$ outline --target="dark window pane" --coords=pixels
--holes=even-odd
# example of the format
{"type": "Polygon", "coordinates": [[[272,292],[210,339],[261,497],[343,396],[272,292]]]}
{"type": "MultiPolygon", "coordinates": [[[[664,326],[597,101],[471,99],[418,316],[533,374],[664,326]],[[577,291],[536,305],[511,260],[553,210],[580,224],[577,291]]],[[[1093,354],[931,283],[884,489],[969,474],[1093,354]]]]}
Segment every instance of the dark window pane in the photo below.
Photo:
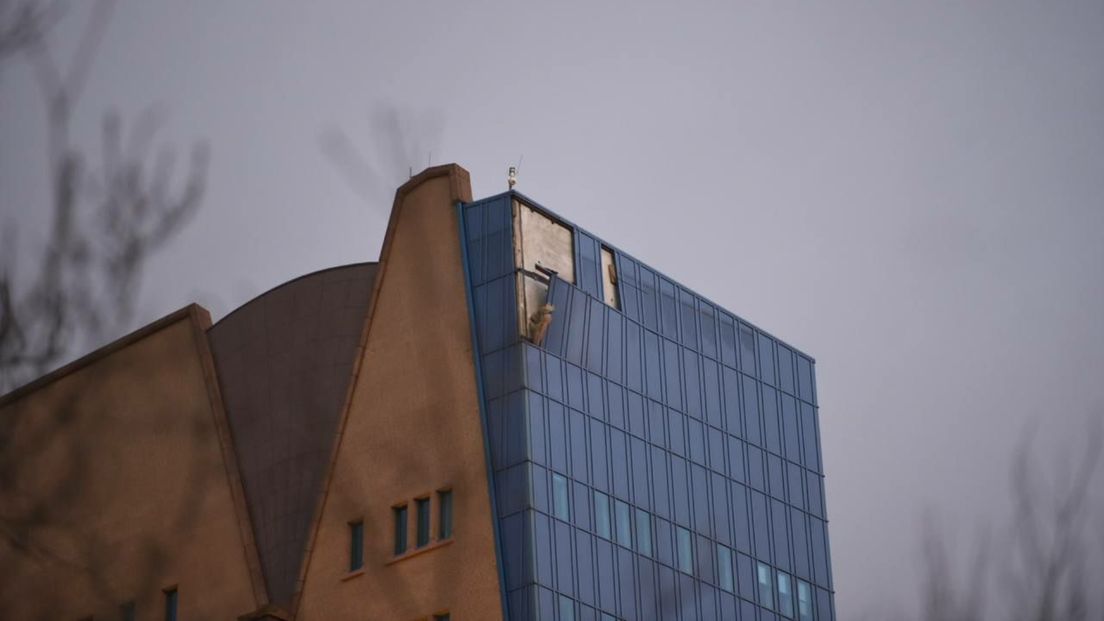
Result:
{"type": "Polygon", "coordinates": [[[177,621],[178,617],[178,592],[176,588],[173,588],[164,592],[165,612],[165,621],[177,621]]]}
{"type": "Polygon", "coordinates": [[[559,474],[553,473],[552,477],[553,485],[553,513],[555,517],[566,521],[570,519],[567,478],[559,474]]]}
{"type": "Polygon", "coordinates": [[[559,621],[575,621],[575,616],[574,601],[560,594],[559,599],[559,621]]]}
{"type": "Polygon", "coordinates": [[[349,525],[350,529],[350,538],[349,571],[354,571],[363,567],[363,549],[364,545],[363,536],[363,522],[358,521],[349,525]]]}
{"type": "Polygon", "coordinates": [[[678,569],[686,573],[693,573],[693,556],[692,539],[690,531],[681,527],[676,527],[676,542],[678,561],[678,569]]]}
{"type": "Polygon", "coordinates": [[[611,539],[611,529],[609,499],[605,494],[595,491],[594,496],[595,530],[598,536],[608,539],[611,539]]]}
{"type": "Polygon", "coordinates": [[[393,508],[394,528],[394,554],[399,555],[404,553],[407,548],[407,508],[405,505],[393,508]]]}
{"type": "Polygon", "coordinates": [[[758,592],[759,604],[767,608],[774,609],[773,592],[773,582],[771,569],[766,565],[762,563],[757,563],[757,574],[758,592]]]}
{"type": "Polygon", "coordinates": [[[650,514],[640,509],[636,509],[636,524],[637,548],[640,553],[646,556],[652,556],[653,551],[652,540],[652,532],[650,514]]]}
{"type": "Polygon", "coordinates": [[[433,621],[450,621],[450,613],[442,613],[433,615],[433,621]]]}
{"type": "Polygon", "coordinates": [[[125,603],[120,606],[120,617],[121,621],[135,621],[136,617],[136,607],[135,602],[131,601],[125,603]]]}
{"type": "Polygon", "coordinates": [[[719,587],[728,592],[734,592],[734,580],[732,556],[732,551],[728,548],[719,544],[716,546],[717,554],[717,580],[719,587]]]}
{"type": "Polygon", "coordinates": [[[799,621],[813,621],[813,597],[810,585],[808,583],[798,580],[797,583],[797,609],[799,621]]]}
{"type": "Polygon", "coordinates": [[[416,499],[416,547],[422,547],[428,544],[430,535],[430,498],[416,499]]]}
{"type": "Polygon", "coordinates": [[[615,500],[616,542],[627,547],[631,547],[631,541],[632,535],[631,530],[630,509],[627,503],[619,500],[615,500]]]}
{"type": "Polygon", "coordinates": [[[451,490],[438,492],[439,526],[438,539],[446,539],[452,536],[453,530],[453,499],[451,490]]]}
{"type": "Polygon", "coordinates": [[[792,590],[791,579],[789,575],[778,571],[777,575],[778,597],[778,611],[782,616],[792,619],[794,615],[793,593],[792,590]]]}

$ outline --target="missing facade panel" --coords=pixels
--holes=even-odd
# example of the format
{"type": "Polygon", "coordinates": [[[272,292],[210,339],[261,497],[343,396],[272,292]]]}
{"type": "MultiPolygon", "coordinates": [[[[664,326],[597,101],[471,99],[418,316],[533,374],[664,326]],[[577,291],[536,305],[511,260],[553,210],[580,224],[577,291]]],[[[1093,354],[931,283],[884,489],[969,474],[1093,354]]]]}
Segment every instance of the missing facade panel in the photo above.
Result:
{"type": "Polygon", "coordinates": [[[519,334],[540,345],[552,319],[553,307],[547,303],[549,282],[553,275],[568,282],[575,283],[574,232],[570,227],[550,218],[519,201],[513,202],[514,251],[518,297],[518,324],[519,334]]]}

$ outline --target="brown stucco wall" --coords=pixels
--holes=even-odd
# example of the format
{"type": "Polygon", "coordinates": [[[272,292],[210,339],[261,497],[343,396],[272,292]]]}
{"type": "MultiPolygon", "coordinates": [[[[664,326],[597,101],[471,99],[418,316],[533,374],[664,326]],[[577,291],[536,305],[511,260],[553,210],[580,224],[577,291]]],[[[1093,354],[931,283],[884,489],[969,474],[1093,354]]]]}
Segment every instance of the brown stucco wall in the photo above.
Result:
{"type": "Polygon", "coordinates": [[[0,539],[0,619],[117,619],[121,602],[136,600],[139,619],[162,617],[164,587],[178,587],[180,619],[232,619],[255,608],[265,595],[251,544],[234,466],[224,459],[230,452],[204,333],[210,319],[204,310],[191,305],[88,358],[0,400],[0,517],[7,532],[0,539]]]}
{"type": "Polygon", "coordinates": [[[399,189],[383,249],[361,358],[307,567],[298,616],[299,621],[321,621],[329,619],[413,620],[446,610],[457,620],[501,620],[502,615],[491,511],[455,203],[470,200],[470,183],[465,170],[452,164],[427,170],[399,189]],[[451,541],[396,560],[392,553],[392,505],[411,501],[410,536],[413,547],[414,525],[413,498],[450,486],[455,499],[455,533],[451,541]],[[349,522],[363,520],[365,527],[365,567],[362,573],[348,575],[349,522]]]}

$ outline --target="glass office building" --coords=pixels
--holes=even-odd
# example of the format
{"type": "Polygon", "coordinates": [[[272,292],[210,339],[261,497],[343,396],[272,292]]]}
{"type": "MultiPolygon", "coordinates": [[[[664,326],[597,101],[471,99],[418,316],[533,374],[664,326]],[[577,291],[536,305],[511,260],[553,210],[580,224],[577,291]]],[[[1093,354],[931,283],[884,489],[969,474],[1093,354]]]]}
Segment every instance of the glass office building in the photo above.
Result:
{"type": "Polygon", "coordinates": [[[619,619],[832,621],[834,607],[813,359],[514,191],[459,206],[479,381],[486,431],[504,601],[510,619],[603,621],[619,619]]]}

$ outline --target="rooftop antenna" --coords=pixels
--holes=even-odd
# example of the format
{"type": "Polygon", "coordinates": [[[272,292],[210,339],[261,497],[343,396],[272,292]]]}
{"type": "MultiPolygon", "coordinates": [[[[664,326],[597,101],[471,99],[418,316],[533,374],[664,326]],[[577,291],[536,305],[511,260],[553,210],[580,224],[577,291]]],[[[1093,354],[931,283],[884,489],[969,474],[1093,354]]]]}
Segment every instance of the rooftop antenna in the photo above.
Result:
{"type": "Polygon", "coordinates": [[[523,159],[523,153],[520,157],[516,165],[509,167],[508,172],[508,188],[512,190],[517,182],[517,177],[519,168],[521,163],[523,159]]]}

